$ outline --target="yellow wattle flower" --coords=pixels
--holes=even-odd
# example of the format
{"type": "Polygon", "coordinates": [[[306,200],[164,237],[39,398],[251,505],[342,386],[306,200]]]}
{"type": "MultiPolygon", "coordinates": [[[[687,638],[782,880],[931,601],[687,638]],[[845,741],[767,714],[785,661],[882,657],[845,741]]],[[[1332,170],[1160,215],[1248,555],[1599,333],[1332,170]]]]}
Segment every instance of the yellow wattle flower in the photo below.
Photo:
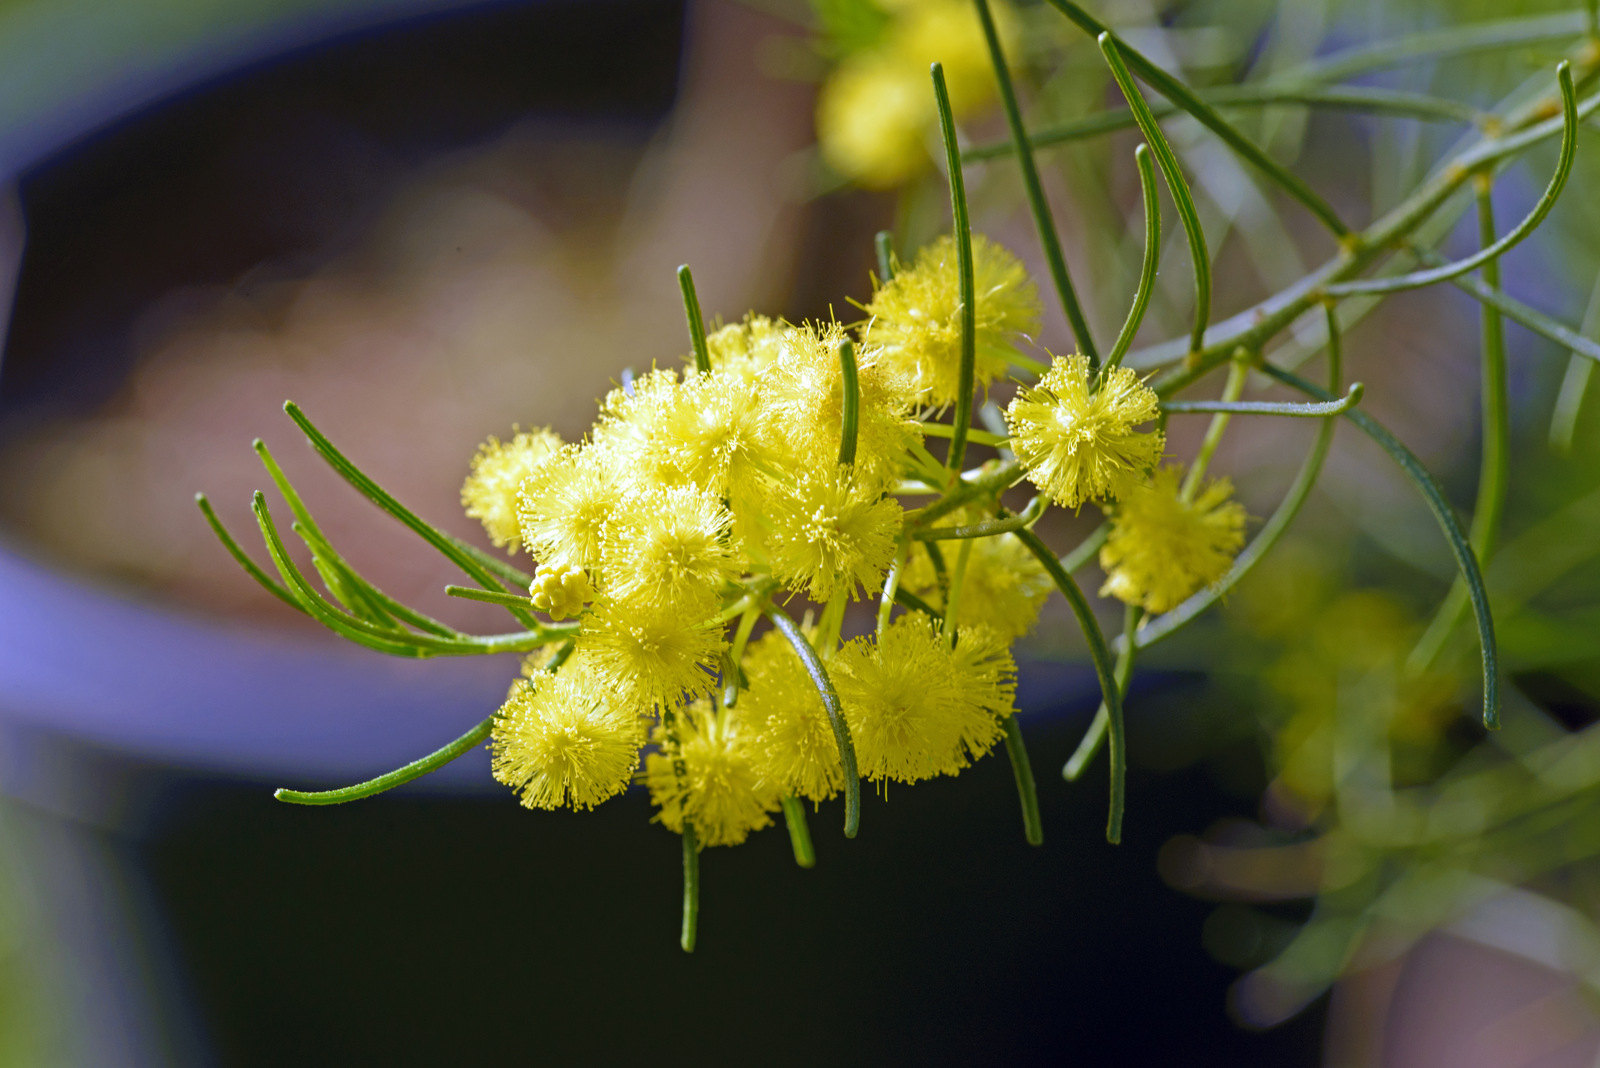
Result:
{"type": "MultiPolygon", "coordinates": [[[[1014,534],[973,540],[957,611],[957,625],[964,634],[969,627],[985,627],[1009,641],[1032,631],[1044,603],[1056,587],[1037,560],[1014,534]]],[[[915,544],[899,578],[902,587],[938,607],[941,603],[936,571],[924,546],[915,544]]],[[[960,509],[937,525],[959,525],[981,521],[983,515],[960,509]]]]}
{"type": "Polygon", "coordinates": [[[1092,386],[1086,356],[1056,357],[1050,368],[1034,386],[1021,389],[1005,411],[1013,451],[1030,481],[1057,503],[1073,509],[1090,500],[1117,500],[1129,493],[1160,460],[1165,440],[1159,431],[1140,432],[1134,428],[1159,416],[1158,397],[1129,368],[1119,367],[1102,376],[1097,388],[1092,386]]]}
{"type": "Polygon", "coordinates": [[[636,708],[614,701],[604,687],[570,668],[554,675],[542,674],[516,682],[496,717],[491,734],[494,778],[518,791],[524,807],[550,809],[564,805],[587,810],[625,789],[632,777],[645,735],[636,708]]]}
{"type": "Polygon", "coordinates": [[[1191,503],[1180,496],[1181,466],[1166,466],[1155,472],[1150,481],[1132,490],[1119,502],[1112,516],[1112,530],[1098,558],[1108,577],[1100,592],[1155,613],[1167,612],[1193,594],[1223,578],[1244,542],[1247,516],[1243,507],[1231,499],[1232,487],[1227,478],[1208,483],[1191,503]]]}
{"type": "Polygon", "coordinates": [[[682,614],[711,615],[723,585],[738,575],[737,560],[728,539],[731,517],[717,495],[692,485],[655,487],[629,496],[607,524],[601,541],[607,596],[620,602],[673,606],[682,614]]]}
{"type": "Polygon", "coordinates": [[[805,590],[812,600],[822,604],[841,594],[854,601],[862,588],[876,589],[893,557],[904,511],[896,500],[855,484],[850,469],[826,462],[818,473],[801,475],[792,486],[776,487],[764,502],[764,513],[771,527],[764,546],[773,575],[793,590],[805,590]]]}
{"type": "Polygon", "coordinates": [[[566,445],[537,468],[521,485],[517,501],[517,516],[523,543],[540,565],[584,570],[598,566],[601,556],[601,538],[606,520],[613,514],[623,497],[619,474],[606,455],[590,446],[566,445]]]}
{"type": "Polygon", "coordinates": [[[580,569],[556,565],[539,567],[529,588],[530,599],[537,610],[544,612],[555,620],[561,620],[579,613],[594,593],[586,572],[580,569]]]}
{"type": "Polygon", "coordinates": [[[764,782],[773,783],[786,792],[817,802],[832,798],[843,785],[843,773],[836,739],[819,693],[789,642],[778,632],[770,632],[749,646],[742,666],[749,686],[739,699],[740,714],[753,728],[751,747],[756,768],[764,782]]]}
{"type": "Polygon", "coordinates": [[[623,602],[602,595],[585,618],[573,658],[602,685],[643,704],[674,704],[686,694],[694,698],[711,692],[719,659],[725,647],[721,627],[704,625],[703,617],[688,616],[672,603],[623,602]]]}
{"type": "MultiPolygon", "coordinates": [[[[899,268],[892,279],[880,285],[865,310],[871,318],[862,338],[881,348],[887,363],[914,382],[921,402],[941,408],[958,400],[962,318],[956,243],[946,234],[921,250],[912,264],[899,268]]],[[[972,243],[975,289],[976,383],[981,389],[1006,372],[1017,336],[1032,336],[1039,330],[1041,311],[1038,293],[1022,264],[1007,250],[975,233],[972,243]]]]}
{"type": "Polygon", "coordinates": [[[494,546],[515,552],[522,540],[517,515],[517,499],[520,487],[539,465],[552,456],[561,446],[560,437],[547,428],[517,433],[514,427],[514,438],[507,443],[490,436],[471,461],[470,472],[461,489],[461,502],[468,517],[480,519],[494,546]]]}
{"type": "Polygon", "coordinates": [[[762,781],[753,763],[748,737],[736,710],[726,709],[719,716],[703,701],[682,708],[666,710],[653,738],[661,750],[647,755],[643,777],[664,826],[681,834],[685,818],[693,822],[700,846],[738,845],[752,832],[772,824],[768,814],[778,808],[778,788],[762,781]]]}

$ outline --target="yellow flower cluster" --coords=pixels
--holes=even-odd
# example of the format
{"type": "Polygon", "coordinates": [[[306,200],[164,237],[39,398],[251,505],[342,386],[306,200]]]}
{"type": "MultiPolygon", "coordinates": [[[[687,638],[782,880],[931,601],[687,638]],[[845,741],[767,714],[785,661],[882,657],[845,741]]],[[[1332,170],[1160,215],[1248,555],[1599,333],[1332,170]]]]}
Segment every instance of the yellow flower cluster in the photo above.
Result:
{"type": "MultiPolygon", "coordinates": [[[[655,369],[610,391],[586,439],[567,444],[545,429],[487,442],[475,458],[461,498],[498,546],[524,549],[537,563],[528,603],[554,620],[577,619],[569,649],[530,658],[492,727],[493,772],[531,808],[591,807],[642,779],[667,828],[692,826],[701,845],[734,845],[770,823],[784,797],[826,801],[846,786],[838,729],[847,730],[863,778],[908,783],[958,772],[993,749],[1013,712],[1015,666],[1008,646],[1035,624],[1052,582],[1025,546],[1011,533],[964,542],[956,592],[938,544],[910,538],[896,494],[906,477],[929,477],[919,417],[954,402],[961,346],[959,289],[952,242],[941,238],[876,290],[854,335],[837,323],[792,325],[752,315],[707,337],[710,371],[655,369]],[[751,633],[767,599],[785,591],[822,607],[806,638],[838,694],[843,724],[832,722],[811,669],[781,632],[751,633]],[[897,558],[901,586],[927,609],[882,616],[876,635],[840,640],[844,607],[863,596],[878,597],[897,558]],[[857,399],[854,462],[839,464],[847,403],[842,346],[853,341],[857,399]]],[[[1014,450],[1028,477],[1060,504],[1114,504],[1116,528],[1105,548],[1106,591],[1159,612],[1221,572],[1242,539],[1243,514],[1219,482],[1190,504],[1176,495],[1176,468],[1157,470],[1163,435],[1135,428],[1158,414],[1153,393],[1129,370],[1092,377],[1082,356],[1056,361],[1007,411],[1014,450]]],[[[1004,248],[976,240],[978,382],[985,387],[1017,361],[1016,344],[1039,326],[1038,297],[1020,264],[1004,248]]],[[[961,526],[984,522],[985,508],[973,503],[937,521],[961,526]]]]}
{"type": "MultiPolygon", "coordinates": [[[[974,6],[967,0],[878,0],[870,5],[884,25],[872,43],[845,56],[832,71],[819,94],[816,119],[819,144],[825,161],[843,177],[870,188],[888,188],[901,184],[929,165],[928,140],[936,135],[938,118],[929,84],[929,65],[936,60],[943,63],[953,114],[963,119],[989,106],[997,93],[986,45],[974,6]]],[[[992,7],[1003,43],[1013,44],[1015,19],[1009,5],[997,1],[992,7]]]]}

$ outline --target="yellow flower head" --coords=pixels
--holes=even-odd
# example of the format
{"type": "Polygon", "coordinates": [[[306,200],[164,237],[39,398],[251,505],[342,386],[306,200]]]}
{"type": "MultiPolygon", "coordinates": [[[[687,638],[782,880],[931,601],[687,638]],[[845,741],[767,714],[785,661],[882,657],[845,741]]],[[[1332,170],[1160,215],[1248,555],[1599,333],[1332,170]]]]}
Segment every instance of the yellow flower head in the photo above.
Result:
{"type": "Polygon", "coordinates": [[[644,738],[641,720],[634,708],[615,702],[603,686],[569,669],[554,675],[544,674],[517,682],[497,715],[491,733],[494,778],[520,792],[522,804],[529,808],[554,809],[565,804],[586,810],[625,789],[631,779],[644,738]]]}
{"type": "Polygon", "coordinates": [[[717,368],[710,374],[689,373],[672,407],[662,420],[660,444],[673,467],[694,485],[722,496],[748,497],[764,469],[770,469],[777,460],[768,442],[773,438],[772,411],[765,405],[762,389],[756,377],[743,377],[736,371],[717,368]]]}
{"type": "Polygon", "coordinates": [[[792,590],[806,589],[810,597],[821,604],[840,594],[856,599],[859,587],[875,590],[892,559],[902,522],[902,510],[898,502],[853,484],[849,470],[828,462],[819,473],[801,475],[793,486],[776,487],[765,501],[765,514],[772,527],[765,542],[772,573],[792,590]]]}
{"type": "Polygon", "coordinates": [[[791,329],[788,325],[751,312],[742,322],[725,326],[713,331],[707,338],[708,352],[713,370],[720,375],[727,375],[746,381],[753,381],[779,357],[782,336],[791,329]]]}
{"type": "MultiPolygon", "coordinates": [[[[782,356],[763,380],[772,410],[772,451],[786,457],[795,470],[813,470],[821,463],[838,457],[843,427],[844,383],[838,349],[847,336],[840,324],[805,324],[784,335],[782,356]]],[[[910,416],[916,397],[915,383],[888,364],[878,348],[862,344],[855,349],[859,398],[855,469],[857,479],[881,485],[897,474],[904,451],[919,439],[920,430],[910,416]]]]}
{"type": "Polygon", "coordinates": [[[592,450],[605,456],[608,463],[618,471],[628,473],[624,481],[631,487],[637,485],[677,484],[683,481],[683,475],[673,463],[669,448],[670,436],[666,424],[680,401],[680,383],[676,371],[656,369],[635,379],[627,386],[612,389],[601,403],[600,415],[591,431],[592,450]]]}
{"type": "MultiPolygon", "coordinates": [[[[942,408],[958,400],[961,338],[961,305],[956,243],[946,234],[919,252],[914,263],[897,271],[893,279],[881,285],[865,310],[872,318],[864,336],[882,348],[887,362],[914,382],[923,402],[942,408]]],[[[975,312],[976,383],[982,388],[1007,371],[1017,335],[1033,335],[1039,328],[1041,311],[1038,294],[1023,265],[1004,248],[975,233],[972,245],[976,301],[975,312]]]]}
{"type": "Polygon", "coordinates": [[[621,501],[622,493],[613,468],[604,455],[589,447],[567,445],[541,465],[523,483],[518,497],[517,514],[524,544],[540,565],[583,570],[599,564],[602,529],[621,501]]]}
{"type": "Polygon", "coordinates": [[[517,432],[511,441],[503,443],[492,436],[481,446],[471,462],[470,472],[461,489],[461,501],[468,517],[480,519],[494,546],[515,552],[521,537],[516,510],[518,492],[523,482],[539,464],[550,457],[561,446],[560,437],[546,428],[527,432],[517,432]]]}
{"type": "Polygon", "coordinates": [[[834,796],[843,785],[843,773],[836,739],[818,691],[787,639],[774,630],[749,646],[743,666],[749,689],[740,697],[739,712],[753,728],[752,749],[754,762],[762,780],[795,795],[819,802],[834,796]]]}
{"type": "MultiPolygon", "coordinates": [[[[957,623],[963,634],[972,626],[986,627],[1011,640],[1031,631],[1044,604],[1055,586],[1038,561],[1014,534],[973,540],[957,611],[957,623]]],[[[938,578],[926,549],[914,544],[901,576],[900,586],[932,603],[938,604],[938,578]]],[[[945,523],[956,525],[977,522],[983,517],[973,512],[957,511],[945,523]]]]}
{"type": "Polygon", "coordinates": [[[701,846],[738,845],[752,832],[772,824],[768,813],[777,809],[778,793],[775,785],[763,783],[753,763],[747,737],[734,710],[725,710],[720,719],[703,700],[680,710],[666,710],[653,738],[662,750],[646,756],[644,777],[653,801],[660,809],[659,818],[672,831],[682,833],[685,818],[693,822],[701,846]]]}
{"type": "Polygon", "coordinates": [[[1099,560],[1108,577],[1100,592],[1155,613],[1166,612],[1202,588],[1222,579],[1243,543],[1247,516],[1243,507],[1231,499],[1232,487],[1227,478],[1210,482],[1191,503],[1180,499],[1181,466],[1168,466],[1157,470],[1149,482],[1128,493],[1118,504],[1112,517],[1112,529],[1099,560]]]}
{"type": "Polygon", "coordinates": [[[978,633],[971,650],[954,652],[924,613],[912,612],[893,620],[876,643],[860,637],[845,645],[834,661],[834,676],[856,750],[860,774],[872,780],[892,779],[908,783],[942,774],[954,774],[968,764],[968,757],[985,754],[1000,734],[999,718],[1010,713],[1012,689],[1010,659],[996,639],[978,633]]]}
{"type": "Polygon", "coordinates": [[[727,538],[731,517],[717,495],[690,485],[655,488],[633,495],[607,525],[603,540],[607,596],[620,602],[658,604],[705,616],[713,609],[722,585],[736,576],[736,560],[727,538]]]}
{"type": "Polygon", "coordinates": [[[540,565],[530,586],[530,597],[535,608],[546,613],[554,620],[561,620],[579,613],[594,594],[586,572],[577,568],[540,565]]]}
{"type": "Polygon", "coordinates": [[[1023,388],[1005,411],[1013,450],[1032,482],[1057,503],[1075,509],[1088,500],[1116,500],[1128,494],[1160,459],[1164,442],[1160,431],[1140,432],[1133,428],[1158,417],[1158,397],[1130,369],[1119,367],[1103,377],[1097,389],[1091,390],[1087,358],[1077,354],[1068,358],[1055,357],[1051,367],[1032,388],[1023,388]]]}
{"type": "Polygon", "coordinates": [[[687,615],[673,604],[621,602],[604,596],[595,602],[591,615],[585,617],[574,658],[604,686],[641,703],[674,704],[686,693],[694,697],[708,693],[714,684],[714,673],[725,645],[720,627],[702,625],[701,620],[687,615]]]}

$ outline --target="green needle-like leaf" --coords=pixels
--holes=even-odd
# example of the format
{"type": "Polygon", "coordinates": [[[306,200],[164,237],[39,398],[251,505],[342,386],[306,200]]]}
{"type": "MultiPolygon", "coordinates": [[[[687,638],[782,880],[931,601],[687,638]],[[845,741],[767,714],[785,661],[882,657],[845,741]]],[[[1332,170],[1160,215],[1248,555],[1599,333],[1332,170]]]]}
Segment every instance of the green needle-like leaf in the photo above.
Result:
{"type": "Polygon", "coordinates": [[[837,692],[821,660],[792,619],[769,601],[763,604],[763,612],[794,649],[820,695],[839,749],[843,774],[846,811],[844,829],[845,838],[854,838],[859,830],[860,810],[859,775],[854,747],[837,692]]]}
{"type": "Polygon", "coordinates": [[[1171,414],[1209,413],[1248,414],[1309,418],[1316,418],[1341,414],[1360,403],[1365,388],[1360,382],[1352,384],[1343,398],[1327,403],[1315,403],[1224,401],[1164,401],[1160,403],[1161,410],[1171,414]]]}
{"type": "MultiPolygon", "coordinates": [[[[1242,135],[1181,82],[1150,61],[1139,52],[1113,37],[1114,47],[1126,58],[1128,66],[1163,96],[1192,116],[1314,214],[1335,236],[1343,238],[1350,230],[1327,203],[1307,185],[1242,135]]],[[[1109,29],[1072,0],[1046,0],[1093,38],[1109,35],[1109,29]]]]}
{"type": "Polygon", "coordinates": [[[860,394],[857,367],[853,346],[848,338],[839,343],[838,352],[841,368],[841,377],[843,390],[841,440],[838,458],[839,465],[854,465],[858,433],[860,394]]]}
{"type": "Polygon", "coordinates": [[[1161,219],[1153,166],[1150,159],[1150,148],[1142,143],[1135,149],[1135,159],[1141,183],[1145,227],[1143,259],[1138,287],[1124,324],[1105,365],[1108,370],[1120,365],[1140,327],[1153,292],[1160,259],[1161,219]]]}
{"type": "Polygon", "coordinates": [[[1395,277],[1359,280],[1332,284],[1325,288],[1326,295],[1336,298],[1362,294],[1393,293],[1426,286],[1449,280],[1477,269],[1513,248],[1536,229],[1553,207],[1565,186],[1575,157],[1579,116],[1570,63],[1564,61],[1557,70],[1563,117],[1561,148],[1556,170],[1539,201],[1520,223],[1501,238],[1473,255],[1455,262],[1395,277]]]}
{"type": "Polygon", "coordinates": [[[1190,341],[1190,352],[1197,353],[1202,350],[1211,307],[1211,282],[1209,253],[1192,196],[1176,157],[1124,63],[1119,45],[1109,33],[1101,33],[1098,40],[1102,52],[1162,172],[1179,214],[1190,250],[1195,280],[1195,316],[1190,341]]]}
{"type": "Polygon", "coordinates": [[[204,493],[196,493],[195,500],[212,531],[236,562],[259,584],[270,593],[295,610],[306,613],[306,609],[288,589],[273,580],[245,553],[218,518],[204,493]]]}
{"type": "Polygon", "coordinates": [[[785,794],[780,800],[796,864],[802,868],[809,869],[815,866],[816,858],[803,805],[799,799],[791,794],[785,794]]]}
{"type": "Polygon", "coordinates": [[[466,733],[432,753],[386,774],[364,782],[335,790],[307,792],[281,788],[275,791],[274,797],[283,802],[302,805],[333,805],[363,799],[389,790],[419,778],[454,760],[487,739],[492,731],[495,715],[490,715],[466,733]]]}
{"type": "Polygon", "coordinates": [[[1111,792],[1107,831],[1107,840],[1115,845],[1121,841],[1126,789],[1126,740],[1120,691],[1116,682],[1114,665],[1103,633],[1081,590],[1071,576],[1032,530],[1020,530],[1017,535],[1044,568],[1067,601],[1085,637],[1107,709],[1111,749],[1111,792]]]}
{"type": "Polygon", "coordinates": [[[696,947],[699,909],[699,881],[698,842],[693,822],[685,818],[682,833],[683,873],[683,912],[680,944],[684,952],[692,953],[696,947]]]}
{"type": "Polygon", "coordinates": [[[1098,365],[1098,355],[1068,270],[1048,201],[1044,193],[1022,118],[1010,72],[989,5],[988,0],[974,0],[982,26],[1015,154],[1017,158],[1026,196],[1057,293],[1080,350],[1088,359],[1092,370],[1098,365]]]}
{"type": "Polygon", "coordinates": [[[1026,841],[1031,845],[1038,846],[1043,844],[1042,824],[1035,780],[1021,730],[1016,715],[1012,713],[1003,720],[1006,745],[1020,800],[1026,841]]]}
{"type": "Polygon", "coordinates": [[[702,312],[689,265],[685,264],[679,267],[677,272],[683,299],[690,337],[697,370],[702,373],[710,373],[711,367],[702,312]]]}
{"type": "Polygon", "coordinates": [[[1021,513],[1005,518],[952,527],[921,527],[914,532],[913,538],[923,541],[973,539],[997,536],[1030,527],[1041,517],[1049,502],[1041,495],[1034,497],[1021,513]]]}
{"type": "MultiPolygon", "coordinates": [[[[1351,409],[1341,414],[1359,427],[1392,457],[1424,498],[1447,539],[1468,592],[1477,625],[1482,659],[1483,681],[1483,718],[1486,729],[1499,728],[1498,652],[1494,627],[1482,576],[1476,557],[1441,487],[1411,451],[1384,427],[1360,409],[1351,409]]],[[[1327,391],[1271,364],[1261,364],[1260,368],[1264,373],[1308,395],[1325,401],[1333,399],[1327,391]]]]}
{"type": "Polygon", "coordinates": [[[936,62],[930,67],[946,155],[957,252],[961,308],[961,342],[957,392],[952,435],[946,465],[953,472],[962,468],[971,420],[971,410],[975,385],[976,338],[975,333],[976,298],[970,222],[960,155],[949,97],[941,64],[936,62]]]}

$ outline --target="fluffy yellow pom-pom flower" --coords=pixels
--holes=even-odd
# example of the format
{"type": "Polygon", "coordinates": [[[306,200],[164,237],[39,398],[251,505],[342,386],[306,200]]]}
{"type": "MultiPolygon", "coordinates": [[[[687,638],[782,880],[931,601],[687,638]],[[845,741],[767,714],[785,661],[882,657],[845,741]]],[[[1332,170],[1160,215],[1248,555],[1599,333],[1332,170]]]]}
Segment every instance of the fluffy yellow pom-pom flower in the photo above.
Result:
{"type": "MultiPolygon", "coordinates": [[[[843,427],[844,381],[838,349],[848,336],[838,323],[797,326],[784,336],[781,356],[762,380],[772,410],[770,449],[795,470],[814,470],[838,457],[843,427]]],[[[890,365],[876,346],[860,345],[855,352],[859,401],[855,464],[856,480],[882,485],[896,474],[906,450],[921,438],[919,426],[910,417],[916,401],[916,388],[910,379],[890,365]]]]}
{"type": "Polygon", "coordinates": [[[764,470],[770,470],[777,460],[769,443],[773,439],[772,416],[757,375],[746,376],[718,367],[710,374],[691,373],[683,383],[672,409],[662,420],[659,446],[677,470],[696,486],[725,497],[748,498],[764,470]]]}
{"type": "Polygon", "coordinates": [[[894,620],[875,643],[861,637],[848,643],[834,660],[836,683],[855,746],[860,774],[874,780],[890,779],[910,783],[942,774],[953,774],[990,749],[1001,733],[1000,721],[1013,710],[1010,658],[997,638],[978,635],[967,652],[956,653],[923,613],[913,612],[894,620]]]}
{"type": "MultiPolygon", "coordinates": [[[[919,252],[914,263],[898,271],[892,279],[880,286],[865,310],[872,318],[863,336],[882,349],[888,364],[914,381],[922,401],[943,408],[958,399],[961,339],[961,302],[956,243],[946,234],[919,252]]],[[[1022,265],[1009,251],[975,234],[972,245],[975,282],[975,369],[977,386],[984,387],[1005,372],[1015,351],[1014,338],[1038,332],[1041,311],[1038,293],[1022,265]]]]}
{"type": "Polygon", "coordinates": [[[740,697],[739,712],[753,727],[752,752],[761,779],[800,797],[819,802],[834,796],[843,785],[842,767],[834,732],[817,689],[787,639],[773,631],[750,645],[743,666],[748,682],[748,691],[740,697]]]}
{"type": "Polygon", "coordinates": [[[1183,500],[1180,493],[1181,467],[1167,465],[1156,472],[1150,481],[1127,494],[1119,503],[1112,517],[1112,530],[1098,557],[1108,577],[1100,592],[1155,613],[1166,612],[1202,588],[1222,579],[1243,543],[1247,516],[1243,507],[1231,499],[1232,487],[1226,478],[1209,483],[1192,502],[1183,500]]]}
{"type": "Polygon", "coordinates": [[[1056,357],[1051,367],[1033,387],[1021,389],[1005,412],[1013,450],[1030,480],[1058,504],[1075,509],[1088,500],[1116,500],[1130,492],[1160,459],[1164,440],[1160,431],[1140,432],[1134,428],[1158,416],[1158,397],[1130,369],[1119,367],[1104,376],[1092,392],[1086,356],[1056,357]]]}
{"type": "Polygon", "coordinates": [[[555,675],[543,674],[515,683],[491,730],[494,778],[519,792],[524,807],[552,809],[569,803],[573,808],[590,808],[625,789],[633,775],[644,733],[635,708],[614,702],[604,687],[569,669],[555,675]]]}
{"type": "Polygon", "coordinates": [[[559,620],[578,614],[594,594],[586,572],[580,569],[556,566],[540,566],[530,586],[530,598],[535,608],[559,620]]]}
{"type": "Polygon", "coordinates": [[[925,70],[919,72],[892,54],[874,52],[849,57],[834,70],[820,92],[816,120],[819,145],[827,164],[847,178],[869,188],[886,189],[903,183],[926,167],[929,161],[925,141],[937,114],[925,70]]]}
{"type": "Polygon", "coordinates": [[[590,615],[585,618],[573,657],[603,685],[640,703],[674,704],[685,694],[700,696],[710,691],[716,666],[725,645],[720,627],[708,626],[669,603],[633,603],[603,597],[596,601],[590,615]]]}
{"type": "Polygon", "coordinates": [[[539,466],[523,483],[517,500],[517,516],[524,544],[541,565],[588,570],[600,562],[602,529],[621,501],[622,491],[611,464],[604,455],[591,448],[568,445],[539,466]]]}
{"type": "Polygon", "coordinates": [[[468,517],[480,519],[494,546],[516,551],[521,537],[516,508],[519,489],[536,468],[558,450],[561,444],[559,436],[547,429],[519,432],[514,430],[514,438],[506,443],[492,436],[481,446],[471,462],[470,472],[461,489],[461,501],[468,517]]]}
{"type": "Polygon", "coordinates": [[[899,502],[853,483],[849,469],[827,462],[818,473],[801,475],[792,486],[776,487],[765,501],[764,511],[771,528],[765,545],[772,573],[792,590],[806,589],[812,599],[822,604],[841,593],[855,600],[861,587],[876,588],[893,557],[903,515],[899,502]]]}
{"type": "Polygon", "coordinates": [[[736,560],[727,538],[731,517],[716,495],[691,485],[655,488],[631,496],[607,525],[602,541],[607,594],[617,601],[648,602],[672,607],[683,613],[709,615],[723,583],[736,575],[736,560]]]}
{"type": "Polygon", "coordinates": [[[685,818],[693,822],[701,846],[738,845],[752,832],[772,824],[768,813],[778,808],[777,786],[762,781],[753,763],[747,737],[739,718],[731,708],[718,717],[704,701],[685,708],[666,711],[654,737],[661,750],[646,757],[644,778],[665,826],[681,834],[685,818]]]}
{"type": "MultiPolygon", "coordinates": [[[[751,312],[743,321],[718,328],[707,337],[707,347],[713,370],[720,375],[727,375],[748,381],[754,379],[779,357],[783,335],[792,328],[786,324],[751,312]]],[[[694,359],[692,353],[687,359],[691,364],[694,359]]]]}

